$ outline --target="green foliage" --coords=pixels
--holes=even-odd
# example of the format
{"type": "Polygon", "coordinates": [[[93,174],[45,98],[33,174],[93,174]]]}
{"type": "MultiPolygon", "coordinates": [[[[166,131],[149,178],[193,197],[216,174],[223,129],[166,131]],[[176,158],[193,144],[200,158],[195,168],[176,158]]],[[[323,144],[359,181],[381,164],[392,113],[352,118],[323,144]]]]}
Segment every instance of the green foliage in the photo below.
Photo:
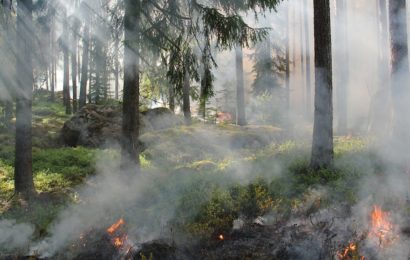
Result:
{"type": "Polygon", "coordinates": [[[251,27],[246,24],[241,16],[237,14],[233,14],[227,16],[223,14],[216,8],[212,8],[201,5],[197,3],[196,7],[201,14],[204,26],[206,26],[212,36],[215,36],[217,46],[221,48],[227,48],[232,49],[238,44],[244,47],[249,47],[250,43],[254,43],[263,40],[267,35],[267,29],[256,29],[251,27]]]}
{"type": "Polygon", "coordinates": [[[52,174],[56,173],[61,174],[74,185],[80,183],[89,175],[94,173],[94,161],[93,163],[94,154],[93,150],[81,147],[75,148],[44,149],[33,149],[33,172],[42,172],[45,174],[52,174]]]}
{"type": "MultiPolygon", "coordinates": [[[[49,149],[45,149],[33,148],[33,168],[34,180],[36,188],[39,192],[65,192],[70,188],[83,182],[87,176],[94,174],[94,151],[86,148],[71,148],[49,149]]],[[[14,148],[11,146],[1,146],[0,151],[0,180],[2,180],[0,186],[0,199],[4,199],[12,195],[14,187],[13,175],[14,177],[14,148]]]]}

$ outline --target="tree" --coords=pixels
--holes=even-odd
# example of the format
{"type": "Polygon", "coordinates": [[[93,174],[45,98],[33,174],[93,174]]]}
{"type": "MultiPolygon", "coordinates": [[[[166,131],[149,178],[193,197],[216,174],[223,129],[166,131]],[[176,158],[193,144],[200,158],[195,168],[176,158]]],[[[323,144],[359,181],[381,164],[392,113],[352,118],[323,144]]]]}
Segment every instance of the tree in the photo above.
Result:
{"type": "Polygon", "coordinates": [[[56,39],[55,16],[55,12],[54,8],[50,8],[49,10],[51,18],[50,33],[50,48],[51,52],[50,59],[51,66],[50,73],[50,80],[51,78],[50,85],[50,92],[51,90],[50,97],[50,101],[53,102],[55,101],[55,96],[56,76],[57,72],[56,74],[57,67],[56,62],[57,64],[56,58],[57,54],[56,53],[56,42],[55,44],[56,39]]]}
{"type": "Polygon", "coordinates": [[[236,108],[237,106],[236,113],[237,117],[236,118],[236,123],[241,126],[242,126],[246,125],[245,104],[245,93],[244,82],[243,61],[243,55],[242,48],[241,46],[237,46],[235,50],[236,64],[236,81],[237,87],[236,91],[237,101],[236,108]]]}
{"type": "Polygon", "coordinates": [[[83,49],[81,65],[80,93],[79,103],[79,107],[81,108],[86,105],[87,97],[87,92],[88,72],[90,51],[90,26],[91,20],[90,18],[89,7],[86,1],[81,3],[80,9],[82,14],[84,27],[83,28],[83,49]]]}
{"type": "Polygon", "coordinates": [[[304,16],[305,43],[306,57],[305,61],[306,63],[306,114],[308,119],[310,119],[312,115],[311,104],[312,91],[311,90],[311,66],[310,45],[310,41],[309,24],[308,5],[308,1],[310,0],[303,0],[303,4],[304,16]]]}
{"type": "Polygon", "coordinates": [[[391,86],[394,116],[393,123],[393,141],[400,146],[406,146],[410,140],[410,120],[408,119],[407,112],[408,102],[410,95],[410,89],[405,82],[408,78],[409,70],[407,32],[407,25],[406,4],[406,0],[389,0],[389,24],[391,47],[391,86]]]}
{"type": "Polygon", "coordinates": [[[290,110],[290,61],[290,21],[289,10],[289,6],[286,10],[286,37],[285,58],[285,90],[286,88],[285,101],[286,110],[289,114],[290,110]]]}
{"type": "Polygon", "coordinates": [[[71,26],[72,28],[71,49],[71,65],[72,63],[71,72],[72,83],[73,97],[73,112],[76,113],[78,108],[77,99],[77,74],[78,70],[77,53],[78,38],[80,23],[78,19],[77,19],[74,15],[71,20],[72,20],[71,26]]]}
{"type": "Polygon", "coordinates": [[[33,83],[32,50],[33,35],[32,22],[32,0],[18,0],[17,9],[17,47],[19,56],[17,60],[16,69],[19,73],[17,78],[16,117],[15,165],[14,180],[15,188],[15,192],[27,198],[35,192],[32,169],[32,95],[33,83]]]}
{"type": "Polygon", "coordinates": [[[332,66],[331,31],[330,4],[329,0],[314,0],[314,37],[315,59],[315,101],[314,122],[313,137],[311,157],[311,167],[314,169],[333,167],[333,115],[332,92],[332,66]]]}
{"type": "Polygon", "coordinates": [[[378,72],[378,82],[376,92],[371,96],[369,114],[369,120],[368,131],[372,134],[382,136],[389,131],[389,124],[385,123],[389,121],[390,111],[390,87],[389,89],[390,83],[389,81],[390,67],[389,61],[390,55],[388,33],[388,25],[387,0],[378,0],[377,7],[376,26],[376,30],[378,37],[378,45],[379,57],[377,66],[378,72]]]}
{"type": "Polygon", "coordinates": [[[86,105],[87,93],[87,88],[88,76],[89,70],[88,72],[89,64],[89,55],[90,35],[90,31],[89,26],[86,21],[83,30],[83,47],[82,60],[81,75],[80,92],[79,103],[79,107],[81,108],[86,105]]]}
{"type": "Polygon", "coordinates": [[[206,103],[210,97],[214,96],[213,89],[213,76],[211,71],[212,67],[211,61],[215,65],[212,58],[211,53],[211,45],[209,35],[209,33],[205,31],[204,35],[205,39],[204,49],[202,51],[202,57],[201,61],[202,61],[203,72],[201,77],[200,100],[199,109],[198,113],[202,118],[206,119],[206,103]]]}
{"type": "Polygon", "coordinates": [[[123,98],[123,112],[121,150],[122,158],[121,164],[123,168],[132,171],[139,171],[139,151],[138,147],[139,127],[139,88],[140,58],[139,50],[140,46],[140,28],[141,6],[140,0],[125,0],[124,31],[124,75],[123,98]]]}
{"type": "Polygon", "coordinates": [[[71,106],[70,90],[69,81],[70,72],[69,65],[69,35],[68,26],[67,11],[64,7],[63,10],[63,30],[62,41],[63,57],[64,61],[63,70],[63,101],[66,109],[65,112],[68,115],[72,113],[71,106]]]}
{"type": "Polygon", "coordinates": [[[337,122],[338,130],[339,135],[347,135],[347,101],[348,91],[349,69],[348,44],[347,40],[348,36],[347,29],[347,0],[337,0],[336,3],[337,12],[336,10],[336,19],[335,32],[336,38],[335,42],[338,46],[336,55],[337,62],[335,68],[337,96],[337,106],[338,124],[337,122]]]}
{"type": "Polygon", "coordinates": [[[190,99],[190,80],[189,61],[189,54],[186,54],[184,63],[185,71],[184,75],[183,92],[183,111],[186,125],[190,125],[192,120],[191,118],[190,99]]]}
{"type": "Polygon", "coordinates": [[[1,54],[4,55],[1,63],[2,69],[0,73],[0,88],[3,87],[6,89],[9,94],[7,97],[1,97],[6,99],[4,100],[4,116],[3,120],[5,127],[9,129],[11,126],[11,122],[13,114],[13,105],[11,92],[12,88],[13,76],[6,67],[10,66],[9,59],[5,56],[9,53],[13,53],[12,34],[12,18],[11,14],[12,10],[12,1],[5,1],[5,0],[1,2],[0,9],[0,23],[1,21],[0,29],[3,29],[5,35],[0,35],[0,37],[4,37],[5,41],[3,46],[0,46],[5,51],[1,54]]]}
{"type": "Polygon", "coordinates": [[[71,72],[72,81],[73,97],[73,105],[72,103],[73,108],[73,112],[76,113],[78,108],[77,99],[77,71],[78,73],[77,52],[78,37],[79,29],[79,22],[77,18],[76,17],[72,17],[72,25],[71,23],[72,29],[72,33],[71,44],[72,42],[71,49],[71,65],[72,63],[71,72]]]}

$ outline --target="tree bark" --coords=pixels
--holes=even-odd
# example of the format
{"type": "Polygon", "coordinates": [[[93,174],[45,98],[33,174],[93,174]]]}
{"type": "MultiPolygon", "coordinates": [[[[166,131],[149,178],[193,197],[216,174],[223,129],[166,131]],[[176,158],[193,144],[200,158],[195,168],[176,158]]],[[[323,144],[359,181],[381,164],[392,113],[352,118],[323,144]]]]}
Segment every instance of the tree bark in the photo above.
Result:
{"type": "Polygon", "coordinates": [[[89,35],[90,31],[89,27],[86,23],[84,27],[83,38],[83,51],[82,58],[81,79],[80,88],[79,107],[81,108],[86,105],[87,95],[87,87],[88,77],[89,57],[89,35]]]}
{"type": "Polygon", "coordinates": [[[347,133],[348,121],[347,123],[348,105],[348,97],[349,67],[348,46],[347,37],[348,39],[347,26],[347,4],[346,0],[336,0],[337,12],[335,30],[336,30],[335,34],[337,38],[335,42],[338,45],[337,60],[335,68],[336,69],[336,73],[337,105],[338,123],[337,123],[339,135],[346,135],[347,133]]]}
{"type": "Polygon", "coordinates": [[[286,47],[285,56],[286,54],[285,60],[286,58],[285,73],[285,108],[289,118],[290,108],[290,20],[289,11],[290,13],[289,7],[286,11],[286,47]]]}
{"type": "Polygon", "coordinates": [[[312,93],[311,88],[312,90],[311,81],[311,66],[310,45],[309,20],[309,16],[307,12],[308,8],[308,1],[310,0],[304,0],[303,3],[304,8],[303,9],[305,10],[304,15],[305,38],[304,41],[305,41],[306,55],[306,104],[306,118],[310,120],[312,116],[312,102],[311,104],[312,97],[312,93]]]}
{"type": "Polygon", "coordinates": [[[119,47],[120,37],[119,32],[116,32],[115,35],[115,40],[114,51],[115,55],[114,56],[114,64],[115,62],[114,68],[115,86],[115,99],[118,100],[119,98],[119,70],[120,66],[119,61],[119,47]]]}
{"type": "Polygon", "coordinates": [[[55,20],[54,15],[51,19],[51,26],[50,30],[51,30],[50,34],[51,40],[50,38],[51,46],[51,79],[50,86],[51,90],[50,97],[50,101],[53,102],[55,101],[55,94],[56,74],[56,59],[57,53],[56,55],[55,40],[55,20]]]}
{"type": "Polygon", "coordinates": [[[71,62],[72,66],[71,71],[72,84],[73,94],[73,105],[72,103],[73,109],[73,113],[76,113],[78,108],[77,103],[77,71],[78,67],[77,60],[77,50],[78,38],[77,36],[79,24],[75,17],[74,20],[72,24],[72,37],[71,62]]]}
{"type": "MultiPolygon", "coordinates": [[[[3,75],[0,72],[0,82],[2,82],[8,90],[10,97],[8,97],[4,103],[4,124],[7,129],[11,129],[11,122],[13,115],[13,83],[12,85],[13,79],[13,75],[3,75]]],[[[5,39],[3,39],[7,44],[9,50],[14,50],[12,46],[13,46],[14,38],[12,35],[12,27],[11,23],[12,21],[11,17],[12,7],[12,1],[2,1],[1,4],[4,14],[4,19],[1,19],[0,21],[3,22],[5,29],[5,39]]],[[[7,64],[2,63],[2,67],[7,64]]],[[[9,74],[5,69],[5,74],[9,74]]],[[[8,58],[6,58],[7,63],[8,58]]]]}
{"type": "Polygon", "coordinates": [[[19,0],[17,7],[17,46],[20,59],[17,58],[16,69],[19,73],[17,80],[16,115],[15,162],[14,182],[15,186],[15,192],[22,195],[23,197],[28,198],[35,193],[32,170],[32,99],[34,79],[33,78],[32,55],[33,48],[32,44],[33,40],[32,35],[32,0],[19,0]]]}
{"type": "Polygon", "coordinates": [[[408,100],[410,96],[410,90],[407,83],[409,75],[408,46],[407,43],[407,25],[406,4],[406,0],[389,0],[389,24],[391,47],[391,85],[394,117],[393,120],[393,140],[398,147],[406,148],[410,141],[410,121],[407,114],[409,104],[408,100]]]}
{"type": "Polygon", "coordinates": [[[175,90],[173,85],[169,83],[169,109],[173,112],[175,112],[175,90]]]}
{"type": "Polygon", "coordinates": [[[140,59],[139,55],[140,35],[140,20],[141,4],[140,0],[125,0],[125,5],[124,28],[125,32],[124,37],[124,77],[123,100],[123,111],[121,153],[122,157],[121,165],[123,169],[132,172],[139,172],[139,150],[138,146],[139,130],[139,87],[140,59]]]}
{"type": "MultiPolygon", "coordinates": [[[[304,0],[301,0],[300,5],[299,11],[300,25],[300,35],[299,39],[300,43],[300,54],[301,74],[301,83],[303,91],[307,90],[306,89],[305,61],[305,47],[304,42],[305,44],[304,37],[304,32],[303,32],[305,28],[304,25],[305,20],[304,18],[306,11],[303,7],[304,7],[303,4],[304,0]]],[[[305,103],[304,105],[306,108],[307,104],[307,96],[305,92],[305,100],[304,98],[305,103]]]]}
{"type": "Polygon", "coordinates": [[[191,117],[190,100],[190,75],[187,62],[185,60],[185,71],[184,75],[183,92],[183,111],[186,125],[190,125],[192,121],[191,117]]]}
{"type": "Polygon", "coordinates": [[[333,115],[332,92],[332,62],[331,29],[330,6],[329,0],[314,0],[314,22],[315,70],[315,103],[314,122],[313,137],[311,159],[311,168],[315,169],[324,168],[328,168],[333,166],[333,115]]]}
{"type": "Polygon", "coordinates": [[[70,96],[69,77],[69,42],[68,27],[67,14],[67,10],[64,10],[63,21],[63,52],[64,66],[63,71],[64,69],[63,76],[63,96],[65,108],[65,112],[67,115],[71,114],[71,100],[70,96]]]}
{"type": "Polygon", "coordinates": [[[236,76],[237,84],[236,95],[237,99],[236,106],[236,116],[237,114],[236,121],[237,125],[243,126],[247,124],[246,120],[245,107],[245,91],[244,82],[243,61],[243,55],[242,48],[241,46],[237,46],[235,50],[236,62],[236,76]]]}
{"type": "Polygon", "coordinates": [[[368,132],[377,136],[384,136],[389,130],[390,125],[385,122],[389,122],[390,110],[391,94],[389,86],[390,86],[389,70],[390,70],[388,57],[390,56],[389,49],[388,29],[387,4],[386,0],[378,0],[377,6],[376,29],[378,37],[378,43],[379,57],[377,66],[378,72],[378,81],[376,93],[373,94],[371,98],[369,113],[369,119],[368,132]]]}

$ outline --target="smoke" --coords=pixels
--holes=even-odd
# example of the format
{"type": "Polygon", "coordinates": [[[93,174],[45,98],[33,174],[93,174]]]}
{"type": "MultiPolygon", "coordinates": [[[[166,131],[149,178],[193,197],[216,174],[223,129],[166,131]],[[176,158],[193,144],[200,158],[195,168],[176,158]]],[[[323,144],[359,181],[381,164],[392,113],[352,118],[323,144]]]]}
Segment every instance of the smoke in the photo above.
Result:
{"type": "MultiPolygon", "coordinates": [[[[182,213],[176,212],[184,202],[186,194],[201,193],[195,201],[198,205],[211,197],[204,186],[220,185],[226,187],[239,183],[244,185],[261,176],[269,182],[287,174],[287,162],[271,161],[268,167],[252,160],[259,155],[253,152],[258,149],[268,149],[269,144],[282,141],[265,133],[273,129],[260,127],[258,132],[250,127],[240,129],[245,132],[244,136],[232,137],[205,125],[198,128],[177,128],[184,134],[177,137],[165,131],[151,135],[147,134],[141,138],[155,162],[161,164],[166,171],[149,168],[134,176],[124,176],[119,164],[118,154],[108,150],[96,155],[97,175],[89,178],[84,186],[76,188],[78,201],[65,209],[50,227],[46,239],[32,243],[34,228],[27,224],[17,224],[12,221],[0,221],[0,246],[9,250],[26,248],[31,243],[30,252],[44,257],[52,256],[80,237],[82,233],[95,229],[105,229],[122,216],[129,223],[132,239],[139,243],[170,235],[169,222],[182,213]],[[206,160],[230,161],[223,166],[216,166],[206,160]],[[195,162],[195,167],[203,167],[205,174],[189,171],[195,162]],[[226,176],[212,170],[218,167],[225,167],[226,176]],[[179,169],[171,168],[178,163],[179,169]],[[154,152],[152,146],[158,146],[154,152]]],[[[388,109],[384,103],[388,103],[388,79],[375,77],[380,74],[389,75],[389,67],[381,64],[380,55],[383,61],[388,61],[388,52],[381,53],[380,42],[388,42],[387,36],[379,36],[376,6],[377,0],[359,4],[349,4],[347,9],[348,53],[334,40],[334,64],[338,64],[342,56],[349,55],[348,80],[336,69],[333,76],[342,80],[335,81],[335,89],[347,87],[348,127],[358,133],[365,133],[371,124],[373,128],[389,127],[390,122],[375,109],[381,107],[388,109]],[[378,121],[379,116],[386,120],[378,121]]],[[[376,203],[392,209],[392,217],[399,226],[407,226],[405,214],[396,204],[405,208],[409,199],[409,169],[405,167],[379,167],[379,163],[367,157],[359,157],[346,157],[338,158],[336,168],[357,167],[365,174],[349,177],[362,184],[358,189],[358,202],[351,210],[352,214],[343,213],[344,208],[336,204],[337,212],[321,211],[313,216],[315,224],[335,219],[333,226],[328,228],[339,235],[337,240],[343,242],[350,239],[355,231],[360,230],[369,223],[369,214],[372,205],[376,203]]],[[[287,1],[279,5],[277,13],[270,13],[254,23],[260,27],[273,26],[269,38],[284,49],[284,29],[290,26],[291,78],[291,115],[295,127],[304,130],[304,122],[312,123],[312,118],[306,116],[305,81],[306,66],[300,60],[300,50],[305,43],[300,41],[300,35],[309,33],[310,49],[305,54],[311,56],[311,64],[313,68],[312,7],[303,10],[301,1],[287,1]],[[302,15],[307,15],[309,22],[309,32],[303,30],[301,20],[302,15]],[[285,22],[286,11],[291,21],[285,22]]],[[[217,94],[230,85],[231,89],[227,96],[234,96],[236,79],[233,52],[218,53],[215,85],[217,94]]],[[[11,61],[16,51],[0,48],[0,57],[10,57],[1,61],[0,93],[1,99],[10,100],[11,96],[8,86],[14,77],[15,67],[11,61]]],[[[320,232],[320,237],[301,241],[294,246],[297,255],[305,255],[305,259],[311,259],[319,253],[311,248],[323,248],[322,242],[328,237],[320,232]]],[[[264,102],[251,96],[250,86],[255,76],[252,72],[252,62],[249,57],[253,50],[245,50],[245,64],[248,106],[262,107],[264,102]]],[[[375,146],[378,158],[386,159],[386,165],[391,161],[403,163],[408,146],[406,141],[401,150],[375,146]]],[[[324,186],[312,191],[311,198],[306,198],[304,208],[299,211],[306,212],[320,198],[332,195],[333,191],[324,186]]],[[[403,237],[389,255],[393,259],[404,259],[409,253],[409,240],[403,237]]],[[[233,99],[225,99],[218,94],[215,102],[217,106],[221,103],[222,110],[231,112],[233,99]]],[[[248,109],[248,122],[261,123],[259,111],[248,109]]],[[[307,222],[308,218],[289,220],[287,226],[307,222]]],[[[406,72],[402,72],[401,84],[407,85],[406,72]]],[[[193,207],[184,215],[195,215],[197,208],[193,207]]],[[[102,33],[94,37],[103,40],[108,36],[102,33]]],[[[281,116],[288,116],[288,111],[280,111],[281,116]]],[[[57,28],[57,38],[61,36],[61,28],[57,28]]],[[[98,5],[90,3],[92,11],[98,5]]],[[[333,19],[336,13],[334,5],[332,9],[333,19]]],[[[341,39],[334,32],[333,39],[341,39]]],[[[272,112],[269,105],[266,113],[272,112]]],[[[333,23],[334,27],[343,25],[333,23]]],[[[341,112],[336,109],[336,116],[341,112]]],[[[379,131],[385,135],[387,131],[379,131]]],[[[383,136],[381,141],[388,139],[383,136]]]]}
{"type": "Polygon", "coordinates": [[[18,251],[26,249],[30,242],[32,238],[34,231],[34,227],[28,224],[23,224],[17,223],[13,220],[0,220],[0,250],[7,252],[10,251],[18,251]]]}

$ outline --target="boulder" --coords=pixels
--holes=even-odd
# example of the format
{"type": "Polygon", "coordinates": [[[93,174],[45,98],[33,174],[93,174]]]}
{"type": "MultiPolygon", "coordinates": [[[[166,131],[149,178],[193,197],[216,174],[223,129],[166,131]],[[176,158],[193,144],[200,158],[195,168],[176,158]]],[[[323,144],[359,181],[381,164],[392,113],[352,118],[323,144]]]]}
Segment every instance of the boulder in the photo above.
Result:
{"type": "MultiPolygon", "coordinates": [[[[110,143],[119,142],[121,134],[122,118],[122,111],[120,107],[116,106],[103,106],[88,104],[81,109],[65,123],[61,131],[61,138],[65,145],[74,147],[80,145],[90,147],[100,147],[110,143]]],[[[140,133],[161,129],[165,129],[171,127],[182,124],[184,122],[167,108],[154,108],[140,113],[140,133]]]]}

